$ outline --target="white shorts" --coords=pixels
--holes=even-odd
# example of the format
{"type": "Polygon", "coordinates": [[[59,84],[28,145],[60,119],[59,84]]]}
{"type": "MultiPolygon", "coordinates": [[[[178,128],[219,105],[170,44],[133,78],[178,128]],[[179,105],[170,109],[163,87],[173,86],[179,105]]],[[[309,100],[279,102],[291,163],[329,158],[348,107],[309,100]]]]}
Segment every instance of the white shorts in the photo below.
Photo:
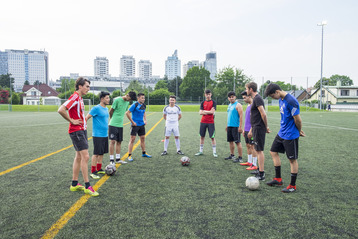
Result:
{"type": "Polygon", "coordinates": [[[169,135],[170,137],[173,132],[174,136],[179,137],[180,135],[179,131],[179,127],[178,126],[170,127],[166,126],[165,129],[165,136],[169,137],[169,135]]]}

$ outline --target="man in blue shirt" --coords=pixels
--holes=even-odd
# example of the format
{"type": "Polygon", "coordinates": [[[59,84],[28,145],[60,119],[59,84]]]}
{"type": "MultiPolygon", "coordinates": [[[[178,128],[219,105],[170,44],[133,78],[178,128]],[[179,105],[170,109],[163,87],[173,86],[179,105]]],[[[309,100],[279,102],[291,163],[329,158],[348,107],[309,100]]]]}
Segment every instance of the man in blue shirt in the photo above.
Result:
{"type": "Polygon", "coordinates": [[[152,156],[147,154],[145,150],[145,135],[146,115],[145,111],[146,109],[146,105],[144,104],[145,100],[145,96],[142,92],[137,95],[137,102],[134,102],[126,113],[127,118],[128,118],[131,123],[131,135],[128,148],[128,161],[133,161],[132,154],[132,150],[137,133],[140,138],[141,145],[142,151],[142,157],[144,157],[151,158],[152,156]]]}
{"type": "Polygon", "coordinates": [[[92,132],[94,148],[92,159],[91,168],[91,172],[90,176],[95,179],[99,179],[98,174],[103,174],[105,173],[102,167],[102,162],[104,154],[108,153],[108,124],[109,114],[107,106],[110,101],[109,93],[101,91],[100,96],[100,104],[92,108],[90,112],[86,115],[86,121],[92,117],[93,117],[93,130],[92,132]]]}
{"type": "Polygon", "coordinates": [[[269,96],[275,99],[279,99],[279,104],[281,116],[280,129],[272,145],[270,152],[271,156],[272,156],[275,168],[275,177],[272,181],[267,183],[267,185],[272,186],[278,186],[283,184],[281,176],[281,163],[280,158],[278,153],[285,153],[290,162],[291,168],[291,181],[290,185],[282,190],[282,192],[288,193],[296,191],[296,180],[298,172],[298,140],[300,136],[306,136],[302,130],[302,123],[300,115],[300,109],[299,104],[296,98],[284,91],[282,91],[279,85],[272,83],[267,86],[265,92],[265,96],[269,96]]]}

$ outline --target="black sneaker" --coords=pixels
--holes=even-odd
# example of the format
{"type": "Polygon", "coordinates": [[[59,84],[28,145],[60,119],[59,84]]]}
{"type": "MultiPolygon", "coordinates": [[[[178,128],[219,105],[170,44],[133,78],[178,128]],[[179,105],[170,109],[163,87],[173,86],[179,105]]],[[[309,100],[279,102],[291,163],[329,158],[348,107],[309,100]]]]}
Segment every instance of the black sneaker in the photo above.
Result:
{"type": "Polygon", "coordinates": [[[240,157],[236,158],[233,162],[234,163],[239,163],[237,162],[241,163],[243,162],[243,161],[242,157],[240,157]]]}
{"type": "Polygon", "coordinates": [[[181,155],[185,155],[184,154],[180,149],[179,151],[178,149],[177,154],[181,155]]]}
{"type": "Polygon", "coordinates": [[[163,153],[161,153],[161,156],[167,155],[167,151],[163,151],[163,153]]]}
{"type": "Polygon", "coordinates": [[[263,173],[263,176],[262,174],[261,176],[259,172],[256,176],[256,178],[260,180],[261,181],[265,181],[265,173],[263,173]]]}
{"type": "Polygon", "coordinates": [[[282,192],[287,193],[295,192],[296,190],[296,186],[289,185],[289,186],[283,189],[282,188],[282,192]]]}
{"type": "Polygon", "coordinates": [[[117,163],[121,163],[121,159],[119,158],[120,159],[116,159],[116,163],[119,164],[117,163]]]}
{"type": "Polygon", "coordinates": [[[102,169],[101,169],[97,171],[97,174],[105,174],[105,171],[102,169]]]}
{"type": "Polygon", "coordinates": [[[273,178],[273,180],[269,182],[267,182],[267,185],[272,186],[281,186],[283,183],[281,177],[279,182],[279,180],[276,180],[279,178],[273,178]]]}
{"type": "Polygon", "coordinates": [[[256,175],[260,172],[258,170],[254,170],[249,173],[252,174],[256,175]]]}
{"type": "Polygon", "coordinates": [[[230,160],[235,159],[235,156],[234,155],[230,155],[230,156],[225,158],[225,160],[230,160]]]}

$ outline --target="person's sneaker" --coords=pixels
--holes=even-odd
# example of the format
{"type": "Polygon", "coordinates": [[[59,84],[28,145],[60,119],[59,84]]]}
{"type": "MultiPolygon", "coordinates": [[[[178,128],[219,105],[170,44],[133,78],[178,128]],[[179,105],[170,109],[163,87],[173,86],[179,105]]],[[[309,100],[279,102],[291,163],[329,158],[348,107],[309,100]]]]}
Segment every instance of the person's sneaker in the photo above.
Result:
{"type": "Polygon", "coordinates": [[[235,156],[233,155],[231,155],[229,156],[223,159],[227,160],[230,160],[235,159],[235,156]]]}
{"type": "Polygon", "coordinates": [[[244,160],[240,157],[236,158],[234,161],[233,159],[233,163],[239,163],[237,162],[242,163],[243,161],[244,160]]]}
{"type": "Polygon", "coordinates": [[[133,161],[133,157],[131,156],[129,156],[128,159],[129,162],[132,162],[133,161]]]}
{"type": "Polygon", "coordinates": [[[214,158],[217,158],[219,156],[215,153],[213,153],[214,158]]]}
{"type": "Polygon", "coordinates": [[[281,178],[273,178],[273,180],[269,182],[267,182],[267,185],[272,186],[281,186],[283,183],[281,178]]]}
{"type": "Polygon", "coordinates": [[[102,169],[101,169],[97,171],[97,174],[105,174],[105,171],[102,169]]]}
{"type": "Polygon", "coordinates": [[[246,170],[257,170],[257,166],[255,166],[251,165],[250,167],[246,168],[246,170]]]}
{"type": "Polygon", "coordinates": [[[161,154],[161,156],[167,155],[167,151],[163,151],[161,154]]]}
{"type": "Polygon", "coordinates": [[[101,177],[97,175],[97,171],[95,172],[90,174],[90,177],[94,179],[98,179],[101,177]]]}
{"type": "Polygon", "coordinates": [[[115,164],[114,160],[110,160],[110,164],[115,165],[115,164]]]}
{"type": "Polygon", "coordinates": [[[99,193],[94,190],[92,186],[90,186],[86,189],[84,189],[85,194],[87,194],[93,196],[99,196],[99,193]]]}
{"type": "Polygon", "coordinates": [[[295,192],[296,190],[296,186],[289,185],[289,186],[283,189],[282,188],[282,192],[287,193],[295,192]]]}
{"type": "Polygon", "coordinates": [[[252,174],[257,175],[259,172],[259,170],[257,169],[250,172],[250,174],[252,174]]]}
{"type": "Polygon", "coordinates": [[[115,162],[118,164],[127,164],[127,162],[123,160],[120,160],[115,162]]]}
{"type": "Polygon", "coordinates": [[[71,184],[70,188],[70,191],[82,191],[86,188],[85,187],[78,183],[76,186],[72,186],[71,184]]]}
{"type": "Polygon", "coordinates": [[[197,156],[203,155],[203,152],[199,152],[194,155],[197,156]]]}
{"type": "Polygon", "coordinates": [[[147,153],[143,154],[142,153],[142,157],[152,158],[152,156],[147,154],[147,153]]]}
{"type": "Polygon", "coordinates": [[[178,150],[177,153],[179,155],[184,155],[184,153],[180,150],[178,150]]]}
{"type": "Polygon", "coordinates": [[[260,174],[260,173],[256,175],[256,178],[261,181],[265,181],[265,174],[261,175],[260,174]]]}
{"type": "Polygon", "coordinates": [[[240,165],[245,166],[250,166],[248,167],[252,166],[252,163],[246,162],[242,163],[240,163],[240,165]]]}

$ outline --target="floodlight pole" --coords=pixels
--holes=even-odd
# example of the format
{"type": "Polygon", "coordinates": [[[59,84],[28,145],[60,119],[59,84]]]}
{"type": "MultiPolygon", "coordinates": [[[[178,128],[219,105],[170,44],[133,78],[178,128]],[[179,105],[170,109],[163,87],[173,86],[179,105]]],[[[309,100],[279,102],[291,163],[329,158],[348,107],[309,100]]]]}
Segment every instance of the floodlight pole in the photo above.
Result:
{"type": "Polygon", "coordinates": [[[324,37],[323,39],[324,33],[324,26],[328,24],[327,23],[326,21],[322,21],[322,22],[317,24],[317,26],[321,26],[322,30],[321,45],[321,69],[320,86],[320,110],[322,110],[322,86],[323,70],[323,41],[324,37]]]}

